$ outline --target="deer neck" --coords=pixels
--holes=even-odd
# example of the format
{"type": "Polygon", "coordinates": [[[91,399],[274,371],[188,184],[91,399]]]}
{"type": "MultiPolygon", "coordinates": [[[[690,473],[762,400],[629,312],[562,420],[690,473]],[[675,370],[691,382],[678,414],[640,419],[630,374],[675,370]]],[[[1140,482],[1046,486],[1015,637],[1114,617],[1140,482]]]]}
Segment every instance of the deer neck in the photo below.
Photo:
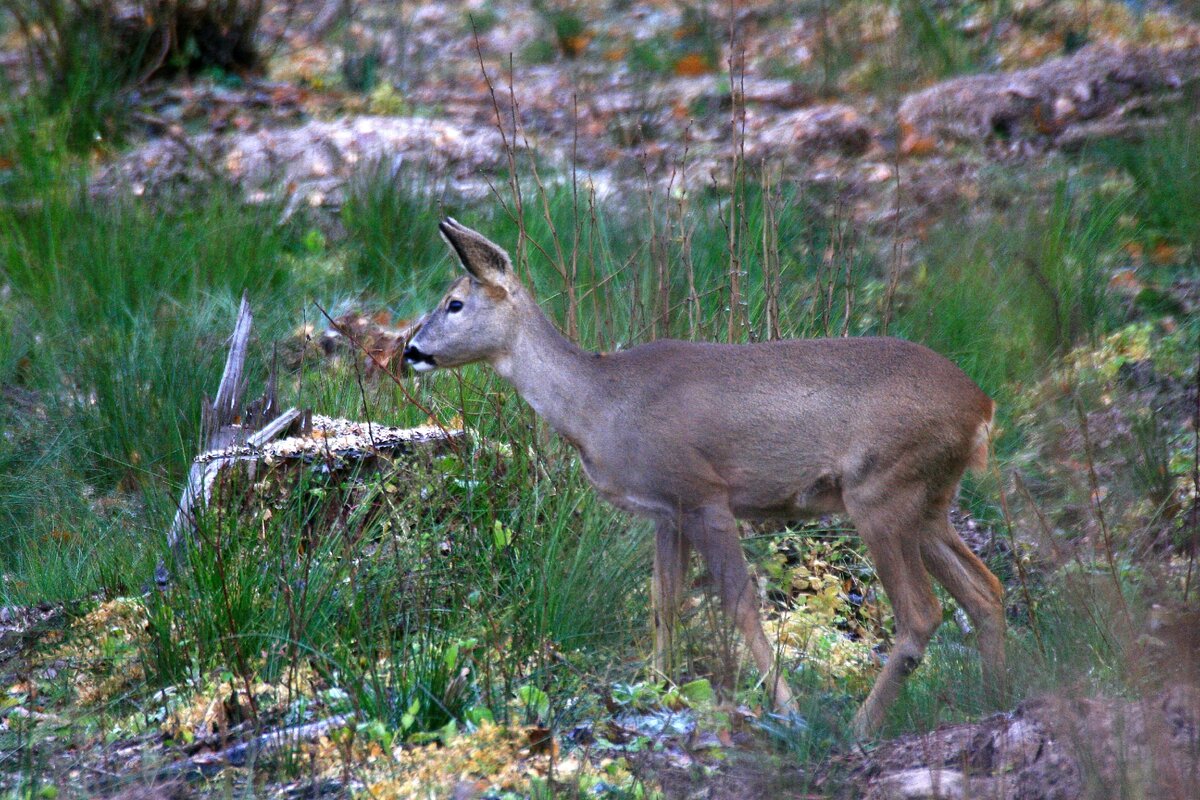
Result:
{"type": "Polygon", "coordinates": [[[563,335],[529,297],[529,318],[506,351],[492,361],[492,365],[500,376],[509,382],[523,399],[560,435],[577,447],[586,437],[588,423],[595,418],[599,383],[596,378],[596,355],[587,353],[563,335]]]}

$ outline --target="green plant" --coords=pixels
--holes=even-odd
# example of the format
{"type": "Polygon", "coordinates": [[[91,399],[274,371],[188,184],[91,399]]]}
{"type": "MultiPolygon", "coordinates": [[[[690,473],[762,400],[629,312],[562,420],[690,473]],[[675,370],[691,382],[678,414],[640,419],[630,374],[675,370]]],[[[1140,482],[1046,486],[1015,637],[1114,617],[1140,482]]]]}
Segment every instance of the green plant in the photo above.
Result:
{"type": "Polygon", "coordinates": [[[1053,356],[1079,343],[1096,341],[1114,319],[1108,296],[1107,261],[1116,250],[1116,228],[1122,202],[1077,196],[1066,182],[1058,182],[1049,210],[1020,211],[990,219],[977,227],[946,229],[934,238],[898,315],[897,328],[902,334],[924,342],[956,361],[994,397],[1000,397],[1009,383],[1029,379],[1053,356]]]}
{"type": "Polygon", "coordinates": [[[923,0],[899,0],[897,6],[901,31],[912,51],[917,53],[934,77],[944,77],[962,72],[973,65],[975,58],[959,27],[963,20],[957,16],[966,5],[957,7],[951,12],[954,16],[948,17],[945,10],[923,0]]]}
{"type": "Polygon", "coordinates": [[[215,72],[222,76],[239,69],[257,69],[260,58],[255,36],[266,8],[262,0],[236,0],[232,2],[192,0],[164,5],[147,0],[139,0],[129,8],[113,0],[4,0],[2,7],[16,21],[41,85],[41,96],[51,114],[60,115],[67,130],[67,142],[73,149],[82,150],[109,139],[119,141],[127,124],[127,89],[156,74],[215,72]]]}
{"type": "MultiPolygon", "coordinates": [[[[1116,141],[1107,142],[1100,147],[1101,155],[1132,177],[1136,190],[1136,208],[1151,234],[1190,249],[1193,258],[1200,257],[1200,199],[1194,189],[1200,180],[1200,126],[1182,110],[1171,117],[1160,133],[1133,144],[1116,141]]],[[[1194,109],[1196,96],[1194,89],[1188,93],[1191,103],[1185,102],[1184,107],[1194,109]]]]}
{"type": "Polygon", "coordinates": [[[527,43],[521,50],[519,55],[521,63],[532,65],[553,63],[558,53],[554,43],[546,39],[534,39],[527,43]]]}
{"type": "Polygon", "coordinates": [[[1134,487],[1139,496],[1145,496],[1158,512],[1164,510],[1176,493],[1176,474],[1172,469],[1171,459],[1172,455],[1171,439],[1160,418],[1152,411],[1134,416],[1131,422],[1132,446],[1131,468],[1134,487]]]}
{"type": "Polygon", "coordinates": [[[348,190],[341,216],[351,242],[350,270],[358,288],[372,290],[387,298],[399,292],[410,303],[437,290],[440,277],[434,266],[444,255],[438,241],[428,235],[439,219],[444,189],[431,178],[380,161],[365,166],[357,173],[348,190]]]}
{"type": "Polygon", "coordinates": [[[562,4],[551,1],[539,0],[533,4],[534,8],[553,34],[558,51],[568,58],[576,58],[586,46],[589,37],[587,23],[570,4],[562,4]]]}
{"type": "MultiPolygon", "coordinates": [[[[106,203],[69,195],[61,199],[48,198],[37,211],[0,212],[0,267],[9,285],[30,311],[30,320],[72,390],[49,401],[61,413],[71,415],[88,460],[79,464],[93,475],[107,476],[104,485],[160,470],[160,476],[180,476],[197,438],[195,415],[179,415],[179,409],[196,407],[197,399],[210,391],[222,357],[219,347],[197,346],[224,339],[223,322],[235,297],[248,286],[279,287],[289,275],[282,234],[265,220],[269,211],[248,212],[220,194],[197,206],[160,214],[126,200],[106,203]],[[178,359],[178,353],[194,350],[198,357],[178,359]]],[[[264,315],[259,330],[271,330],[264,315]]]]}

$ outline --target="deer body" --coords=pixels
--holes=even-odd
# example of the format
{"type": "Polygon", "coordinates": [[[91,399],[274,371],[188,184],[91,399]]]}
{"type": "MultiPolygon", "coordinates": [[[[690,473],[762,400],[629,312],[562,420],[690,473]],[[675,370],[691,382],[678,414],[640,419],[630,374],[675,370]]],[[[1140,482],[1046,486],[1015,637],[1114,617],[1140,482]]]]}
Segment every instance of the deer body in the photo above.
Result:
{"type": "Polygon", "coordinates": [[[711,344],[663,340],[611,354],[587,353],[563,337],[513,275],[506,253],[480,235],[448,219],[440,228],[471,275],[457,280],[439,307],[426,316],[406,351],[406,361],[418,370],[485,360],[579,453],[588,478],[606,501],[656,522],[655,617],[658,664],[666,669],[689,551],[698,549],[712,573],[723,607],[742,632],[778,706],[789,709],[792,700],[759,620],[757,595],[739,544],[735,519],[793,518],[820,513],[848,512],[866,543],[896,613],[897,635],[890,657],[855,722],[862,733],[876,727],[942,619],[928,576],[934,576],[969,613],[978,628],[986,678],[997,689],[1002,682],[1004,621],[1000,584],[950,527],[947,514],[964,469],[984,463],[994,403],[954,364],[921,345],[890,338],[792,340],[746,345],[711,344]]]}

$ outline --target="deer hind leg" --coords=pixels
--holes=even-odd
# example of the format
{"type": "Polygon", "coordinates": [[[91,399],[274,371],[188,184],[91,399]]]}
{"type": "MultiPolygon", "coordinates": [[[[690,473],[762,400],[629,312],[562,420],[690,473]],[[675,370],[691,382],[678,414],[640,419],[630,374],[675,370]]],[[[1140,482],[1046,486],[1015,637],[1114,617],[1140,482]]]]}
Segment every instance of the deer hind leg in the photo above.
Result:
{"type": "Polygon", "coordinates": [[[701,553],[712,576],[726,616],[735,623],[745,640],[766,683],[776,710],[784,713],[796,711],[791,694],[776,662],[774,651],[763,630],[759,614],[757,593],[749,575],[747,564],[740,544],[735,520],[730,510],[723,506],[709,506],[684,514],[684,533],[690,544],[701,553]]]}
{"type": "Polygon", "coordinates": [[[856,734],[863,736],[875,730],[882,721],[887,710],[898,696],[906,678],[918,665],[933,634],[941,622],[941,607],[935,596],[922,559],[920,536],[925,523],[923,509],[914,492],[908,498],[892,496],[883,504],[864,507],[847,496],[847,507],[868,549],[883,587],[892,604],[895,618],[896,637],[885,665],[867,698],[857,713],[853,723],[856,734]]]}
{"type": "Polygon", "coordinates": [[[1005,660],[1005,621],[1002,585],[977,556],[972,553],[952,526],[944,510],[930,522],[926,536],[922,538],[921,553],[925,566],[933,576],[965,610],[977,629],[977,642],[980,652],[985,686],[995,704],[1003,705],[1007,694],[1005,660]]]}
{"type": "Polygon", "coordinates": [[[678,615],[683,593],[687,566],[691,548],[684,537],[678,521],[674,518],[657,523],[652,591],[653,615],[655,638],[655,668],[664,675],[674,674],[672,661],[675,650],[674,634],[678,623],[678,615]]]}

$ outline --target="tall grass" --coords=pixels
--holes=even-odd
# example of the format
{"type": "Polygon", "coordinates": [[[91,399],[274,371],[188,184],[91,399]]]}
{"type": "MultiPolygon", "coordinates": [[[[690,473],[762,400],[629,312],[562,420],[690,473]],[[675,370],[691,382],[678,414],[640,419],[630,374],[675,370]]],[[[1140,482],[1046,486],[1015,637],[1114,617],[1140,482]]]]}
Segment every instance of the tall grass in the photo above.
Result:
{"type": "MultiPolygon", "coordinates": [[[[156,518],[147,513],[143,498],[173,493],[198,442],[197,400],[213,390],[234,299],[248,288],[261,299],[283,291],[292,280],[289,233],[275,225],[272,209],[246,209],[228,192],[213,192],[197,204],[154,209],[134,199],[89,197],[57,116],[31,99],[6,102],[0,148],[9,160],[0,177],[8,191],[0,205],[0,375],[6,436],[0,442],[0,461],[6,465],[0,488],[0,530],[4,601],[21,602],[87,595],[103,584],[114,590],[140,587],[149,572],[134,576],[112,563],[122,558],[141,567],[157,547],[156,518]]],[[[271,306],[261,316],[261,333],[272,337],[271,306]]]]}
{"type": "Polygon", "coordinates": [[[1194,108],[1200,93],[1193,89],[1186,93],[1187,101],[1161,132],[1137,143],[1114,141],[1103,143],[1098,150],[1104,158],[1124,171],[1133,179],[1137,196],[1136,209],[1144,219],[1150,235],[1189,249],[1192,259],[1200,258],[1200,198],[1195,188],[1200,181],[1200,124],[1188,116],[1194,108]]]}
{"type": "MultiPolygon", "coordinates": [[[[186,567],[166,594],[154,596],[152,615],[154,682],[167,684],[226,669],[247,683],[287,678],[300,662],[308,663],[332,685],[346,687],[353,708],[407,736],[478,721],[483,709],[494,718],[507,718],[516,688],[528,684],[543,692],[579,679],[562,664],[580,649],[630,641],[630,605],[638,602],[640,529],[630,532],[611,510],[600,506],[570,462],[548,463],[530,454],[478,447],[461,456],[450,452],[433,462],[398,462],[394,469],[362,475],[283,470],[260,484],[254,510],[225,514],[220,503],[202,520],[186,567]]],[[[245,489],[226,484],[233,497],[245,489]]]]}
{"type": "Polygon", "coordinates": [[[949,226],[936,233],[898,315],[896,329],[904,336],[923,342],[955,361],[995,398],[1042,374],[1051,358],[1075,345],[1095,341],[1116,318],[1108,293],[1108,266],[1116,251],[1118,218],[1123,206],[1120,201],[1081,196],[1064,180],[1057,185],[1049,209],[1020,210],[996,216],[974,226],[949,226]]]}

